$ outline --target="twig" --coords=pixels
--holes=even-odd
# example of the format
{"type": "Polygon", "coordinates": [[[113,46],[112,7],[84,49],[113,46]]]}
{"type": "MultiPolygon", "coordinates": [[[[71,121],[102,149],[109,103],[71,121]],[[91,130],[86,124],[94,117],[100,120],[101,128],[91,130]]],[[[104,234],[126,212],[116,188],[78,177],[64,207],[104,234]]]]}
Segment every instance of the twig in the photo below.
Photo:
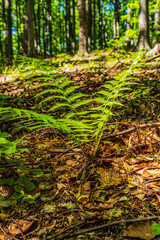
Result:
{"type": "Polygon", "coordinates": [[[10,239],[16,240],[20,240],[19,239],[6,233],[2,227],[0,227],[0,228],[2,232],[1,233],[6,237],[10,239]]]}
{"type": "Polygon", "coordinates": [[[156,55],[156,56],[146,60],[143,62],[150,62],[155,59],[159,57],[160,57],[160,53],[159,55],[156,55]]]}
{"type": "MultiPolygon", "coordinates": [[[[102,137],[102,140],[109,139],[107,138],[112,138],[118,136],[131,133],[135,131],[139,128],[143,129],[141,128],[154,127],[158,127],[160,126],[160,122],[156,122],[158,123],[153,123],[141,124],[131,128],[123,131],[121,132],[116,133],[105,136],[102,137]]],[[[112,123],[109,124],[112,125],[112,123]]]]}
{"type": "MultiPolygon", "coordinates": [[[[81,226],[86,223],[84,222],[86,221],[83,221],[73,226],[71,226],[67,228],[66,228],[58,233],[51,237],[48,237],[48,239],[53,239],[57,237],[63,233],[67,232],[67,231],[81,226]]],[[[68,235],[67,233],[66,235],[68,235]]]]}
{"type": "MultiPolygon", "coordinates": [[[[69,233],[63,236],[56,238],[59,240],[64,239],[69,237],[70,238],[75,236],[80,235],[91,232],[95,231],[108,227],[115,225],[121,224],[122,223],[124,224],[133,222],[137,222],[149,220],[154,220],[158,218],[158,216],[153,216],[149,217],[136,219],[131,219],[123,221],[115,221],[108,223],[98,226],[93,227],[88,229],[86,229],[76,232],[72,234],[69,234],[69,233]]],[[[50,238],[53,239],[55,238],[50,238]]]]}

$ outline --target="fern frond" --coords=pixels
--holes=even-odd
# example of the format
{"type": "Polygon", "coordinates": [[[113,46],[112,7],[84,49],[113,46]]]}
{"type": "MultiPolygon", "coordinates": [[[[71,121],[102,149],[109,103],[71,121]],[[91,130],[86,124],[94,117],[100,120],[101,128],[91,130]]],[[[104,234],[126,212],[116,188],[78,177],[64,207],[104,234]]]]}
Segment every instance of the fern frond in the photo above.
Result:
{"type": "Polygon", "coordinates": [[[67,103],[58,103],[56,104],[50,109],[47,111],[52,111],[56,109],[64,107],[68,107],[71,108],[71,105],[67,103]]]}
{"type": "Polygon", "coordinates": [[[89,95],[81,93],[78,93],[73,95],[69,97],[68,98],[68,102],[73,102],[78,99],[84,97],[88,97],[89,95]]]}
{"type": "Polygon", "coordinates": [[[58,85],[59,88],[62,89],[72,83],[74,82],[70,80],[67,80],[59,84],[58,85]]]}
{"type": "Polygon", "coordinates": [[[68,87],[68,88],[64,90],[64,94],[67,95],[68,95],[75,91],[75,90],[80,88],[81,87],[82,87],[82,85],[80,86],[74,86],[68,87]]]}
{"type": "Polygon", "coordinates": [[[63,94],[63,91],[60,89],[48,89],[46,90],[40,92],[40,93],[33,97],[33,98],[37,98],[47,93],[56,93],[63,94]]]}
{"type": "MultiPolygon", "coordinates": [[[[63,96],[56,95],[52,96],[46,98],[42,101],[39,103],[42,104],[46,102],[50,101],[54,99],[60,99],[65,100],[67,99],[63,96]]],[[[53,108],[52,109],[53,111],[53,108]]],[[[51,109],[50,108],[50,110],[51,110],[51,109]]]]}

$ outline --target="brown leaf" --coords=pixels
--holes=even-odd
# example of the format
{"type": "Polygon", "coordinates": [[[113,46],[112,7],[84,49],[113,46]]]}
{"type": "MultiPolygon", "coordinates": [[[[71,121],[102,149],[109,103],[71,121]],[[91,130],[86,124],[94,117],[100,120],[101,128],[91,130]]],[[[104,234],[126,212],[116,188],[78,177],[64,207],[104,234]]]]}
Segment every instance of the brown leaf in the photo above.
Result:
{"type": "Polygon", "coordinates": [[[125,237],[131,237],[138,238],[142,239],[149,240],[153,239],[155,236],[152,230],[151,225],[150,223],[146,222],[136,222],[138,223],[131,224],[128,228],[124,230],[123,235],[125,237]]]}

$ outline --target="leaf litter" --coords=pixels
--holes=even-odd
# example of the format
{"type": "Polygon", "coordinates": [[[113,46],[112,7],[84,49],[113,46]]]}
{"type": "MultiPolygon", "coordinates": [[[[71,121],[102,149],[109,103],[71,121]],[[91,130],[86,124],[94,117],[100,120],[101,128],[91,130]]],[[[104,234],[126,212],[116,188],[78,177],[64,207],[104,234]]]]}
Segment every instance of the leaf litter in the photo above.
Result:
{"type": "MultiPolygon", "coordinates": [[[[160,107],[159,98],[159,71],[156,65],[149,70],[145,68],[135,73],[132,77],[140,83],[139,92],[135,87],[135,91],[127,97],[122,96],[123,107],[116,107],[115,114],[111,122],[107,124],[96,158],[92,159],[93,143],[76,143],[55,129],[49,129],[43,128],[38,131],[28,132],[24,130],[18,131],[14,130],[14,125],[9,126],[4,123],[2,125],[4,130],[13,131],[15,139],[19,137],[29,142],[24,145],[30,151],[11,156],[17,158],[19,154],[20,161],[26,168],[22,170],[21,168],[14,169],[14,165],[2,166],[0,172],[3,177],[12,177],[12,173],[18,177],[23,176],[24,172],[29,175],[32,170],[41,169],[41,174],[32,174],[31,178],[36,187],[30,192],[31,198],[35,200],[35,204],[29,204],[26,202],[21,202],[17,200],[11,203],[10,197],[14,190],[12,186],[2,185],[0,189],[1,204],[0,205],[1,210],[0,217],[1,221],[0,228],[0,239],[28,239],[32,240],[49,239],[118,239],[129,239],[136,238],[149,240],[155,238],[152,228],[152,222],[158,220],[159,213],[160,193],[160,170],[159,165],[160,157],[160,140],[159,125],[154,123],[159,123],[159,111],[160,107]],[[126,131],[132,128],[133,130],[129,132],[126,131]],[[145,127],[140,127],[144,123],[145,127]]],[[[107,78],[109,78],[121,71],[123,67],[121,64],[120,68],[114,68],[109,71],[105,70],[96,72],[76,71],[65,73],[72,79],[76,80],[81,85],[86,85],[81,89],[86,93],[92,91],[96,92],[107,78]]],[[[1,94],[9,94],[13,97],[10,104],[15,107],[17,103],[14,99],[23,95],[21,104],[28,109],[32,107],[33,101],[28,92],[24,87],[24,82],[18,81],[16,85],[9,82],[4,83],[1,89],[1,94]]]]}

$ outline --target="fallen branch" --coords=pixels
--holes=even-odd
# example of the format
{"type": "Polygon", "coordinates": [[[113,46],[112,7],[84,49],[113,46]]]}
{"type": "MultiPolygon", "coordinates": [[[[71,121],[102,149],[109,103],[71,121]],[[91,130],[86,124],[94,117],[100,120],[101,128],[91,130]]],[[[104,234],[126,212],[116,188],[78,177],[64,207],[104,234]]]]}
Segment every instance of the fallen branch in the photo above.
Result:
{"type": "MultiPolygon", "coordinates": [[[[143,221],[154,220],[158,219],[158,216],[153,216],[149,217],[136,219],[131,219],[123,221],[115,221],[111,222],[98,226],[97,226],[90,228],[82,230],[69,234],[69,233],[65,235],[57,237],[56,239],[61,240],[61,239],[70,238],[78,235],[82,235],[86,233],[93,232],[104,228],[109,227],[114,225],[123,224],[134,222],[139,222],[143,221]]],[[[50,239],[54,239],[54,235],[53,238],[50,239]]]]}
{"type": "MultiPolygon", "coordinates": [[[[102,140],[109,139],[107,138],[112,138],[118,136],[131,133],[135,131],[140,128],[143,129],[143,128],[152,127],[156,127],[156,128],[160,126],[160,122],[156,122],[158,123],[153,123],[141,124],[131,128],[123,131],[121,132],[116,133],[105,136],[102,137],[102,140]]],[[[110,123],[110,125],[113,125],[113,123],[110,123]]],[[[119,124],[118,122],[117,124],[119,124]]],[[[126,126],[126,123],[125,124],[126,126]]]]}
{"type": "Polygon", "coordinates": [[[159,55],[157,55],[151,58],[144,61],[145,62],[150,62],[155,59],[160,57],[160,53],[159,55]]]}

